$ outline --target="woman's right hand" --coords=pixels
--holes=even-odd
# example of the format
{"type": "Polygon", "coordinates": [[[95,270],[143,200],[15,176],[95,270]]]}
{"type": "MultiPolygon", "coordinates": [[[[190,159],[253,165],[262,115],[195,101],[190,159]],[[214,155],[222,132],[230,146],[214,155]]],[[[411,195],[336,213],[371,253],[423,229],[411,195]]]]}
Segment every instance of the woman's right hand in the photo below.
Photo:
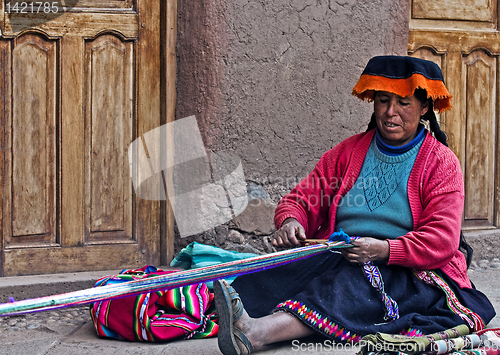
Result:
{"type": "Polygon", "coordinates": [[[294,218],[287,218],[283,223],[280,229],[278,229],[274,235],[272,244],[276,247],[292,247],[300,245],[300,240],[305,240],[306,238],[305,231],[302,225],[294,218]]]}

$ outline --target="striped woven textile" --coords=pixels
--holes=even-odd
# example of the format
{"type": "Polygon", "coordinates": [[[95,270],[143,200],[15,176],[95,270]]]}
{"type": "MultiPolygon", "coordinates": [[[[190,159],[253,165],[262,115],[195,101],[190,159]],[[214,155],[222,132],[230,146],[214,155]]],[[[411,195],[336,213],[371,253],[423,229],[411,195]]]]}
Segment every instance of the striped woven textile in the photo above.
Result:
{"type": "MultiPolygon", "coordinates": [[[[215,336],[218,331],[213,295],[204,283],[197,284],[160,291],[96,302],[90,305],[90,313],[98,336],[107,338],[124,339],[131,341],[156,342],[163,342],[175,339],[202,338],[215,336]]],[[[146,266],[140,269],[132,270],[124,270],[118,275],[103,277],[96,282],[95,287],[99,287],[112,284],[147,278],[174,272],[175,271],[164,271],[151,266],[146,266]]]]}

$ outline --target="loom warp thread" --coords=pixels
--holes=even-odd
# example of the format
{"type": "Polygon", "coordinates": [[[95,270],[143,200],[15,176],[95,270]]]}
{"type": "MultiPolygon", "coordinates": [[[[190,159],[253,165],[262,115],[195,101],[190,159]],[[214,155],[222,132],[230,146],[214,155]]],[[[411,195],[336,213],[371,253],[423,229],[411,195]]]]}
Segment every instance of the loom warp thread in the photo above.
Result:
{"type": "Polygon", "coordinates": [[[89,304],[94,302],[129,296],[195,284],[202,282],[209,281],[256,272],[285,264],[337,248],[351,247],[353,246],[343,241],[329,242],[322,244],[316,244],[278,252],[201,268],[187,270],[145,279],[137,280],[62,294],[0,304],[0,316],[16,315],[79,305],[89,304]]]}

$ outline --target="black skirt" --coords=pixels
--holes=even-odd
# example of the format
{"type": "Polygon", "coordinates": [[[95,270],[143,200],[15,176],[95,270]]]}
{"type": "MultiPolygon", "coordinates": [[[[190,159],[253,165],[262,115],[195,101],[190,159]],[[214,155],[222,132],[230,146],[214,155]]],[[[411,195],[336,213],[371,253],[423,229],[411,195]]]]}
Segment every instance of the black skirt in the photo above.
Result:
{"type": "MultiPolygon", "coordinates": [[[[368,280],[362,266],[349,262],[337,253],[326,252],[321,254],[267,270],[237,277],[232,284],[240,296],[246,310],[251,317],[262,317],[277,311],[285,311],[295,315],[306,324],[328,338],[336,341],[351,342],[358,342],[362,336],[379,332],[395,334],[411,334],[416,335],[429,334],[451,328],[460,324],[468,324],[457,313],[451,310],[446,294],[441,288],[425,283],[410,269],[399,266],[377,265],[383,280],[385,292],[399,305],[399,318],[389,321],[385,319],[386,313],[381,294],[368,280]]],[[[477,314],[486,325],[495,315],[495,310],[485,295],[474,288],[461,288],[450,278],[438,269],[433,271],[449,286],[462,306],[477,314]]]]}

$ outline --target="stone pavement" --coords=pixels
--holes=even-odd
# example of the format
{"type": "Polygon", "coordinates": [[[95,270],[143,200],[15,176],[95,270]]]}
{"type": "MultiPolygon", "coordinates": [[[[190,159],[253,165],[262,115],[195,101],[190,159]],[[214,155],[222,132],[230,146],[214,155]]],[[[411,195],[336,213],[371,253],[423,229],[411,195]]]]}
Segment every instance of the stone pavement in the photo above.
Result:
{"type": "MultiPolygon", "coordinates": [[[[152,355],[211,355],[220,354],[216,338],[197,340],[183,340],[162,344],[138,343],[98,338],[95,333],[87,306],[79,306],[64,309],[0,318],[0,355],[64,355],[68,354],[83,355],[147,354],[152,355]]],[[[18,300],[71,291],[91,287],[94,281],[102,276],[116,273],[116,271],[56,275],[44,275],[42,283],[39,277],[0,278],[0,302],[7,302],[10,296],[18,300]]],[[[298,353],[318,354],[332,353],[351,355],[356,353],[356,348],[344,348],[329,342],[315,342],[313,338],[299,342],[287,342],[275,345],[258,354],[267,355],[280,355],[298,353]]],[[[477,262],[470,271],[470,277],[477,287],[489,297],[496,309],[500,311],[500,268],[494,262],[486,263],[477,262]]],[[[500,316],[497,316],[488,326],[492,328],[500,327],[500,316]]]]}

